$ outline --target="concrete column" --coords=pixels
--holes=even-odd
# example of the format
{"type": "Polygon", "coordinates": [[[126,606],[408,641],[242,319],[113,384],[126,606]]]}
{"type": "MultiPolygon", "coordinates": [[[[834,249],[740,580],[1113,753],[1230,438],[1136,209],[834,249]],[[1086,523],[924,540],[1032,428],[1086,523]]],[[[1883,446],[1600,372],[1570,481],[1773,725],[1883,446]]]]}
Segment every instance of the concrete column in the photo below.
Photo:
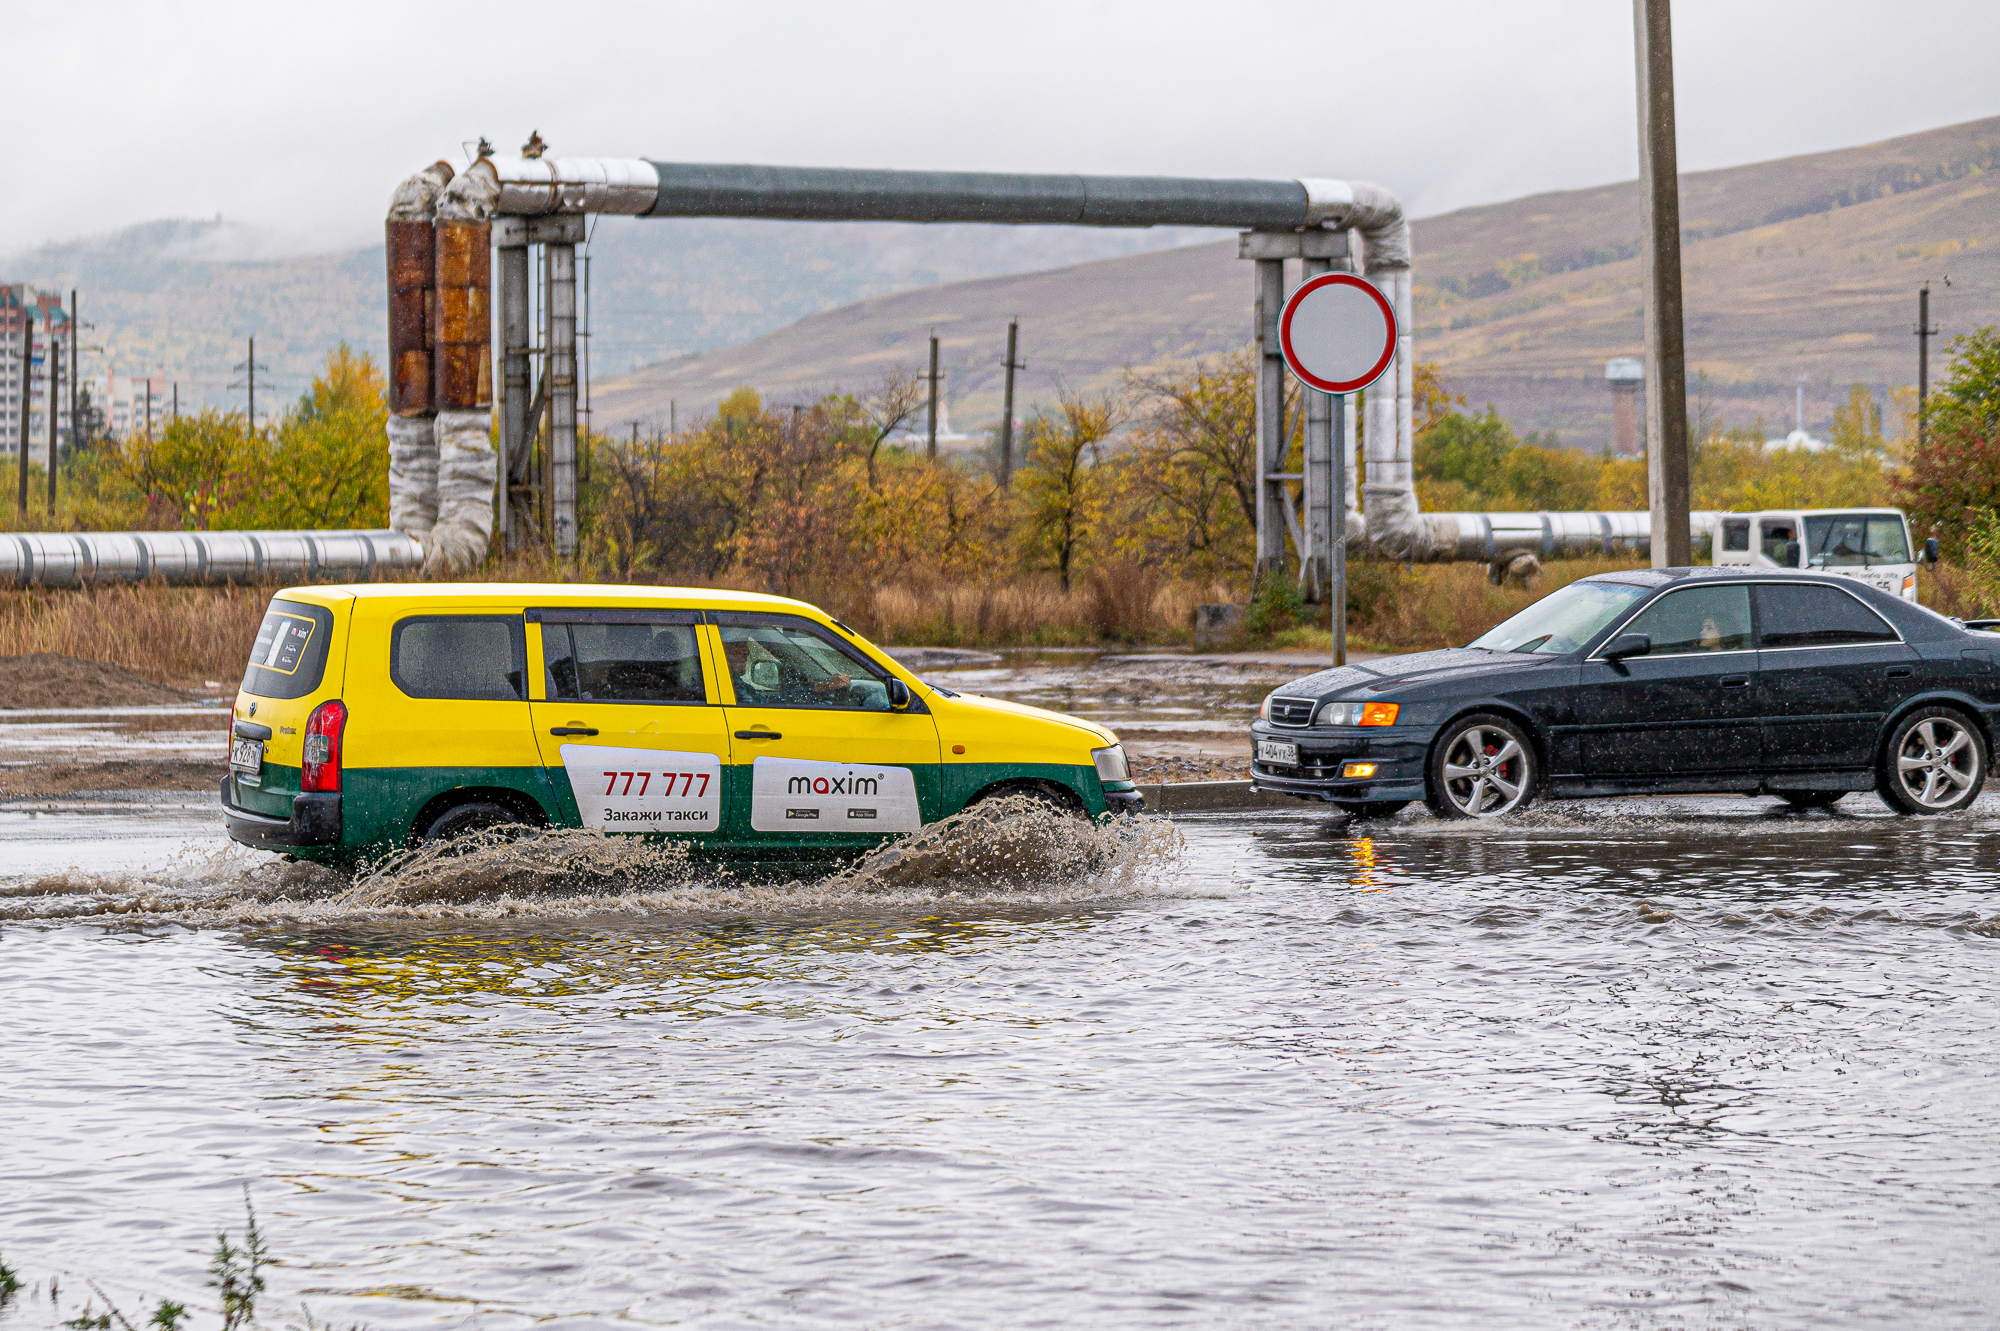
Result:
{"type": "MultiPolygon", "coordinates": [[[[1335,527],[1335,476],[1334,427],[1335,400],[1333,395],[1302,387],[1304,418],[1303,464],[1306,549],[1301,552],[1301,585],[1306,601],[1316,604],[1329,603],[1332,586],[1332,550],[1335,527]]],[[[1307,256],[1302,263],[1304,281],[1333,270],[1331,259],[1307,256]]]]}
{"type": "Polygon", "coordinates": [[[575,244],[565,241],[545,243],[545,384],[549,407],[548,466],[548,500],[554,552],[559,559],[573,558],[577,550],[577,521],[578,393],[576,332],[577,312],[575,244]]]}
{"type": "Polygon", "coordinates": [[[1282,478],[1286,437],[1283,406],[1284,366],[1276,327],[1284,302],[1284,262],[1282,258],[1255,259],[1255,326],[1257,350],[1256,413],[1258,472],[1257,536],[1257,582],[1268,576],[1285,576],[1288,566],[1286,542],[1288,496],[1282,478]]]}
{"type": "Polygon", "coordinates": [[[497,310],[501,382],[498,396],[500,461],[497,495],[497,529],[509,549],[519,546],[523,534],[514,534],[510,487],[520,482],[529,454],[533,425],[528,419],[531,389],[530,355],[532,335],[529,319],[529,258],[525,227],[517,225],[503,236],[502,225],[496,222],[495,306],[497,310]]]}

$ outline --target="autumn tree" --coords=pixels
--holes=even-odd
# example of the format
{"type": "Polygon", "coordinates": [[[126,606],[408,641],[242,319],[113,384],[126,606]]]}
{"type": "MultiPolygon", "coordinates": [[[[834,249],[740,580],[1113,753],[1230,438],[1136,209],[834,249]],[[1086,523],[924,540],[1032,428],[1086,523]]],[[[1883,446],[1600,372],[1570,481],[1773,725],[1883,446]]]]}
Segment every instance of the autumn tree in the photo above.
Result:
{"type": "Polygon", "coordinates": [[[1099,533],[1109,496],[1109,471],[1100,466],[1102,449],[1123,418],[1123,406],[1110,395],[1084,396],[1062,387],[1056,408],[1040,411],[1025,426],[1027,465],[1016,481],[1024,505],[1022,543],[1031,562],[1056,569],[1063,589],[1068,590],[1085,541],[1099,533]]]}

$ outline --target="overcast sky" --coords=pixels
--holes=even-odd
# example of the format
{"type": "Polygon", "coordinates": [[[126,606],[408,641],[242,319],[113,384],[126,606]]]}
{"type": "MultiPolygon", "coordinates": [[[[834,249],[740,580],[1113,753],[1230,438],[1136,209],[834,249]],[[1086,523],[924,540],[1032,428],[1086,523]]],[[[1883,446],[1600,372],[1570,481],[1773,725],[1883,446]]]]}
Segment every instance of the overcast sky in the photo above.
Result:
{"type": "MultiPolygon", "coordinates": [[[[298,3],[0,3],[12,149],[0,197],[0,251],[168,216],[215,216],[275,227],[320,247],[375,241],[390,189],[407,172],[483,134],[510,152],[536,127],[559,155],[860,166],[1373,179],[1400,194],[1419,214],[1636,175],[1631,6],[1618,0],[1377,0],[937,3],[735,0],[728,3],[298,3]]],[[[1674,14],[1682,169],[1715,167],[1850,145],[2000,112],[2000,3],[1974,0],[1679,0],[1674,14]]]]}

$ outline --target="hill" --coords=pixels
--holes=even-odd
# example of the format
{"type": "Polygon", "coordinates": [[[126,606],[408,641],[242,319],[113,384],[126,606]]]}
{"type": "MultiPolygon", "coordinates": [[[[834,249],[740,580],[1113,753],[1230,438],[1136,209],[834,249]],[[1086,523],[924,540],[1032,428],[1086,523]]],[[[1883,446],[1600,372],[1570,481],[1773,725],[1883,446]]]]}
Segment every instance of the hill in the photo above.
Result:
{"type": "MultiPolygon", "coordinates": [[[[2000,117],[1847,149],[1682,176],[1688,365],[1710,376],[1712,404],[1731,420],[1789,420],[1797,376],[1809,375],[1808,423],[1822,429],[1851,381],[1882,387],[1915,382],[1915,288],[1927,278],[1938,282],[1932,310],[1949,333],[2000,320],[2000,117]]],[[[1248,338],[1251,277],[1229,241],[901,293],[814,315],[748,344],[659,364],[597,386],[597,422],[665,420],[669,399],[686,415],[746,382],[784,400],[834,386],[861,388],[888,369],[921,370],[934,326],[950,369],[955,424],[976,427],[997,418],[1006,321],[1022,316],[1025,400],[1047,399],[1058,376],[1084,389],[1115,385],[1125,370],[1237,348],[1248,338]]],[[[1455,211],[1415,223],[1417,354],[1441,362],[1475,407],[1491,402],[1522,429],[1554,429],[1565,442],[1596,447],[1608,442],[1610,422],[1603,361],[1642,350],[1638,184],[1626,182],[1455,211]]]]}
{"type": "MultiPolygon", "coordinates": [[[[591,240],[594,370],[626,370],[673,355],[746,341],[819,311],[882,293],[997,273],[1028,271],[1171,245],[1211,234],[1182,228],[1149,233],[1049,227],[1022,228],[879,226],[689,219],[601,218],[591,240]]],[[[342,340],[382,357],[385,341],[385,261],[380,244],[328,254],[286,255],[284,236],[215,219],[158,221],[0,258],[0,280],[79,293],[89,343],[105,349],[84,362],[93,375],[108,361],[122,374],[157,366],[181,385],[182,402],[242,405],[243,393],[230,390],[250,336],[258,338],[260,406],[300,393],[328,349],[342,340]]]]}

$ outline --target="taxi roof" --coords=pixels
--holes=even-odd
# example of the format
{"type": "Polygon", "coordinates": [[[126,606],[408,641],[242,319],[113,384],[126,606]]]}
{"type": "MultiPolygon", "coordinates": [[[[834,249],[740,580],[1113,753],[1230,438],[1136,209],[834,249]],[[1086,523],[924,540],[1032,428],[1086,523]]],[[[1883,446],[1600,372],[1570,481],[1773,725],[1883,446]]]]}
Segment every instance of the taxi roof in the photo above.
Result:
{"type": "Polygon", "coordinates": [[[663,604],[692,608],[802,611],[825,617],[826,612],[805,602],[779,596],[726,589],[621,584],[448,582],[442,583],[375,582],[356,584],[322,584],[288,587],[274,593],[274,597],[321,603],[333,599],[471,603],[528,604],[555,606],[623,605],[646,606],[663,604]]]}

